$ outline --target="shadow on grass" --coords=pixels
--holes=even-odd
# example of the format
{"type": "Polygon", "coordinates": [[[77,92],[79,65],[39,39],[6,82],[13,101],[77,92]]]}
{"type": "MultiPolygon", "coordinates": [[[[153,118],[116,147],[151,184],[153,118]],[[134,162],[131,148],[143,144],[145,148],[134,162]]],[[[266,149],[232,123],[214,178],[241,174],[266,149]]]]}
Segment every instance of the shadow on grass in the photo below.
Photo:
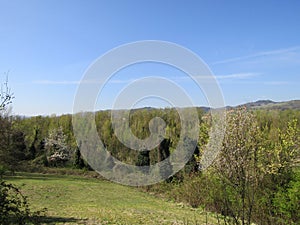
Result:
{"type": "Polygon", "coordinates": [[[38,216],[33,219],[35,222],[35,224],[49,224],[66,223],[72,223],[81,224],[85,224],[84,222],[88,220],[86,219],[81,219],[64,217],[46,216],[38,216]]]}

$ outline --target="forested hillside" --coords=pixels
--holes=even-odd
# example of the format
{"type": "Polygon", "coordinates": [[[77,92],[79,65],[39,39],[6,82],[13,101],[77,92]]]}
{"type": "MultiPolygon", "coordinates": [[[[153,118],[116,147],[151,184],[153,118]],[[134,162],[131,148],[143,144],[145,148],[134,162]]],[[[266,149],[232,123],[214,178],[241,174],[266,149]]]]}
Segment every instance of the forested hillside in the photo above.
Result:
{"type": "MultiPolygon", "coordinates": [[[[220,220],[230,224],[249,224],[253,222],[260,224],[299,224],[299,196],[300,183],[299,176],[300,110],[253,110],[243,107],[227,111],[227,128],[220,154],[209,168],[205,172],[201,170],[201,158],[208,141],[211,122],[210,114],[197,108],[200,123],[199,138],[193,157],[189,161],[185,168],[162,183],[150,186],[144,189],[165,198],[188,204],[194,207],[202,207],[207,210],[215,212],[221,215],[220,220]]],[[[11,116],[3,114],[0,121],[1,129],[1,146],[0,162],[2,166],[11,171],[21,171],[42,172],[55,168],[63,168],[89,170],[93,170],[83,158],[72,131],[72,115],[25,117],[11,116]]],[[[152,118],[159,117],[166,121],[164,141],[154,149],[145,149],[148,154],[129,149],[122,144],[115,135],[111,122],[111,110],[95,112],[95,119],[99,136],[107,149],[113,156],[124,162],[135,165],[153,164],[164,159],[174,151],[180,136],[181,124],[180,118],[175,108],[156,109],[152,108],[135,109],[130,112],[130,128],[136,137],[143,139],[149,136],[149,122],[152,118]]],[[[195,140],[184,140],[188,143],[195,140]]],[[[125,140],[127,134],[123,133],[125,140]]]]}

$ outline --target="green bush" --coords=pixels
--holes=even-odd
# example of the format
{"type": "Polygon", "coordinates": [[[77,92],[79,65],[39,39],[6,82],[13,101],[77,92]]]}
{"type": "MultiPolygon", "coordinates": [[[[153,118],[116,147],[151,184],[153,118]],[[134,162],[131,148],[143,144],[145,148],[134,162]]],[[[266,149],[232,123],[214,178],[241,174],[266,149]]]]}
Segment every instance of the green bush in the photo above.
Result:
{"type": "Polygon", "coordinates": [[[13,185],[2,180],[0,183],[0,224],[21,224],[19,225],[28,224],[39,224],[40,215],[43,211],[36,212],[32,212],[29,207],[26,196],[23,195],[17,187],[13,185]]]}
{"type": "Polygon", "coordinates": [[[6,166],[0,165],[0,180],[2,180],[4,175],[8,172],[8,168],[6,166]]]}
{"type": "Polygon", "coordinates": [[[280,218],[281,219],[283,224],[295,224],[295,225],[300,223],[300,173],[298,172],[295,176],[295,178],[289,183],[287,188],[281,188],[275,195],[274,199],[274,203],[276,214],[276,216],[280,218]]]}

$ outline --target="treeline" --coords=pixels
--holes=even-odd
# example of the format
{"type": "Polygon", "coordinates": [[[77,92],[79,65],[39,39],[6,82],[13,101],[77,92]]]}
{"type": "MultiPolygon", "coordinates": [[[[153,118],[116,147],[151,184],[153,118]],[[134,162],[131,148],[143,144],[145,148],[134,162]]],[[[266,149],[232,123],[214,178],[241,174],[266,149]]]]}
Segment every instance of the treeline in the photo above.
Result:
{"type": "MultiPolygon", "coordinates": [[[[228,224],[249,224],[253,222],[260,224],[299,224],[300,207],[299,201],[300,197],[299,190],[300,186],[299,173],[299,132],[300,110],[261,110],[251,111],[244,108],[227,111],[227,128],[221,151],[218,157],[207,170],[201,172],[201,158],[209,138],[209,132],[211,125],[210,115],[197,108],[200,128],[198,142],[193,144],[194,140],[185,140],[186,144],[196,145],[194,155],[185,168],[163,183],[149,187],[153,191],[163,193],[173,199],[185,202],[194,207],[203,207],[222,216],[218,219],[228,224]]],[[[0,164],[12,170],[34,170],[39,168],[62,167],[92,170],[81,154],[73,133],[72,115],[25,117],[11,116],[3,114],[0,119],[0,137],[0,164]]],[[[165,125],[159,124],[154,128],[165,131],[164,141],[154,149],[146,149],[142,153],[126,147],[123,143],[132,141],[128,132],[122,132],[122,142],[116,136],[111,121],[111,111],[99,111],[94,114],[99,136],[107,150],[117,159],[132,165],[147,165],[154,164],[167,158],[175,149],[180,138],[181,126],[180,116],[175,108],[158,109],[146,108],[131,111],[129,117],[129,124],[131,132],[138,138],[143,139],[150,136],[149,123],[153,118],[159,117],[165,121],[165,125]]],[[[188,123],[188,127],[194,125],[188,123]]]]}
{"type": "MultiPolygon", "coordinates": [[[[1,161],[12,169],[17,169],[22,166],[31,167],[37,166],[82,168],[91,169],[82,157],[77,143],[73,133],[72,119],[72,115],[25,117],[13,116],[2,116],[1,126],[8,126],[2,129],[11,135],[4,138],[4,132],[1,141],[7,140],[13,144],[6,143],[5,146],[14,145],[19,146],[10,146],[14,151],[8,149],[2,151],[3,155],[1,161]],[[19,156],[10,159],[6,157],[8,153],[14,156],[19,156]]],[[[129,117],[130,129],[133,135],[140,139],[144,139],[150,135],[149,122],[156,117],[162,118],[166,123],[161,126],[154,126],[158,129],[164,130],[166,141],[169,140],[168,145],[163,148],[168,151],[172,152],[180,138],[181,124],[180,118],[176,110],[171,108],[159,109],[146,108],[131,111],[129,117]]],[[[94,114],[99,137],[106,148],[115,158],[126,163],[134,165],[138,163],[139,152],[126,147],[123,142],[131,142],[128,130],[122,132],[122,138],[122,143],[114,133],[111,121],[111,111],[106,111],[99,111],[94,114]]],[[[162,153],[162,146],[158,146],[150,152],[149,157],[150,164],[154,164],[159,161],[162,153]]],[[[199,122],[204,112],[198,109],[199,122]]]]}
{"type": "MultiPolygon", "coordinates": [[[[6,115],[1,117],[1,124],[4,130],[13,135],[8,138],[2,137],[1,141],[10,140],[15,144],[20,146],[12,148],[20,150],[12,155],[19,155],[18,161],[23,159],[32,161],[38,164],[47,164],[46,158],[50,156],[53,151],[60,146],[66,148],[64,153],[68,154],[68,160],[61,164],[64,166],[73,166],[78,160],[78,147],[73,132],[72,119],[72,115],[51,116],[21,117],[17,116],[13,117],[6,115]],[[52,149],[51,145],[56,145],[52,149]]],[[[179,115],[175,108],[158,109],[146,108],[131,111],[129,120],[131,132],[140,139],[144,139],[150,135],[149,124],[150,120],[156,117],[162,118],[166,124],[165,128],[160,128],[165,130],[165,138],[170,140],[170,152],[175,148],[180,137],[181,123],[179,115]]],[[[95,119],[99,136],[107,149],[113,156],[124,162],[128,163],[135,164],[139,152],[129,149],[120,142],[118,138],[114,133],[111,121],[111,113],[108,109],[107,111],[100,111],[95,114],[95,119]]],[[[288,123],[294,119],[300,120],[300,114],[299,110],[287,110],[283,111],[269,110],[253,111],[258,124],[265,136],[264,138],[270,141],[276,139],[276,134],[278,133],[278,129],[285,130],[288,123]]],[[[207,115],[201,109],[197,109],[200,123],[200,129],[198,142],[198,147],[202,149],[208,138],[209,124],[207,120],[203,122],[203,115],[207,115]]],[[[150,152],[151,163],[154,164],[158,161],[158,148],[150,152]]],[[[123,132],[122,141],[131,141],[126,138],[127,134],[123,132]]],[[[1,135],[5,135],[3,131],[1,135]]]]}

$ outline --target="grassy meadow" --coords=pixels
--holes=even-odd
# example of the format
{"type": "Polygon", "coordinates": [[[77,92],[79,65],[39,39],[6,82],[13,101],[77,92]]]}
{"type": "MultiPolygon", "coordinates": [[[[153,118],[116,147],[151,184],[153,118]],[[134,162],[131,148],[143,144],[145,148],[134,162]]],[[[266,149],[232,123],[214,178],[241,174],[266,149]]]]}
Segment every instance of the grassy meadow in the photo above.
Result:
{"type": "Polygon", "coordinates": [[[169,202],[147,193],[145,193],[135,188],[120,185],[100,179],[75,176],[58,175],[25,173],[19,173],[15,176],[6,179],[20,188],[23,194],[27,196],[32,210],[40,210],[47,207],[46,216],[41,220],[46,224],[217,224],[216,218],[211,213],[207,213],[199,209],[194,209],[177,203],[169,202]]]}

